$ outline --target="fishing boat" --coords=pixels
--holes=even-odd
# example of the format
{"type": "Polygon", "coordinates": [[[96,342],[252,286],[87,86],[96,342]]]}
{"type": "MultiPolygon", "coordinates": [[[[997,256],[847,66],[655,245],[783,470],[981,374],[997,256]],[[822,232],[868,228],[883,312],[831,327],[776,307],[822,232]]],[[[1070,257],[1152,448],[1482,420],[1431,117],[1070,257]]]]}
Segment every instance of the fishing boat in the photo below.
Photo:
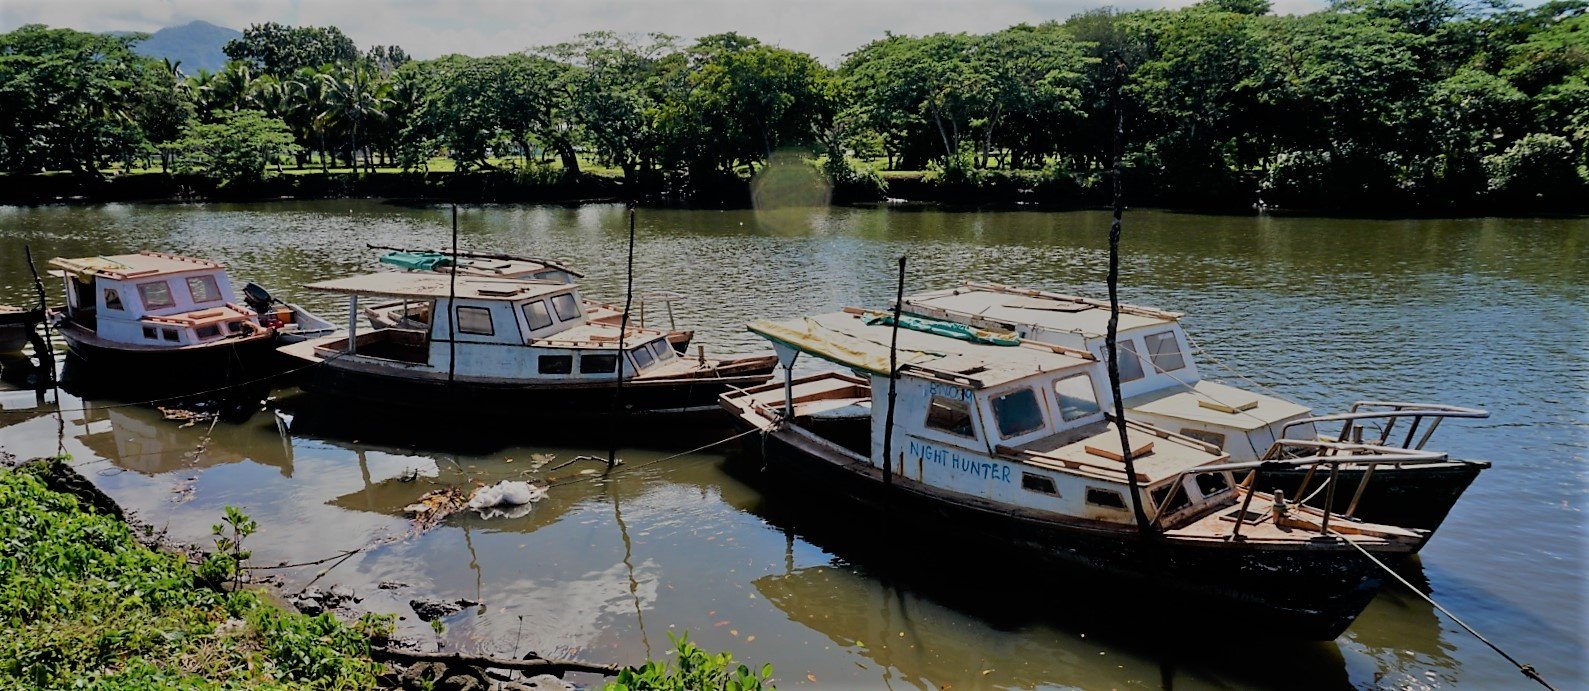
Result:
{"type": "Polygon", "coordinates": [[[0,353],[11,353],[20,351],[26,346],[33,331],[42,320],[42,311],[36,308],[31,310],[0,304],[0,353]]]}
{"type": "MultiPolygon", "coordinates": [[[[1037,342],[939,320],[906,316],[895,334],[888,314],[849,308],[840,312],[784,321],[758,321],[748,327],[771,342],[783,367],[785,381],[726,392],[720,402],[745,429],[759,431],[768,468],[862,501],[933,517],[972,534],[1019,545],[1042,561],[1143,585],[1143,594],[1192,602],[1243,630],[1261,622],[1266,635],[1332,640],[1350,624],[1379,589],[1382,574],[1358,549],[1393,562],[1417,550],[1425,531],[1351,520],[1238,484],[1233,474],[1265,466],[1332,466],[1352,459],[1424,464],[1442,458],[1436,454],[1362,444],[1317,443],[1312,454],[1290,454],[1286,460],[1235,462],[1215,445],[1127,418],[1123,445],[1117,420],[1103,410],[1103,364],[1087,351],[1037,342]],[[802,353],[851,369],[794,377],[793,367],[802,353]]],[[[895,526],[920,525],[900,514],[895,526]]],[[[1037,579],[1021,565],[1007,570],[1037,579]]]]}
{"type": "Polygon", "coordinates": [[[67,303],[49,316],[73,355],[85,365],[126,378],[149,377],[186,381],[219,381],[271,371],[278,335],[326,332],[332,325],[296,306],[284,305],[262,313],[239,302],[224,265],[213,261],[164,253],[146,251],[123,255],[51,259],[52,273],[63,279],[67,303]]]}
{"type": "Polygon", "coordinates": [[[306,371],[305,388],[394,405],[440,410],[532,415],[527,421],[589,416],[609,412],[620,386],[624,408],[635,413],[697,413],[717,410],[715,397],[726,390],[767,382],[777,361],[771,356],[724,359],[680,356],[667,342],[664,332],[635,326],[628,329],[588,319],[576,284],[496,278],[436,272],[382,272],[310,284],[305,288],[347,296],[350,322],[356,327],[360,298],[395,299],[444,318],[426,318],[424,330],[390,327],[313,339],[279,349],[302,365],[319,365],[306,371]]]}
{"type": "MultiPolygon", "coordinates": [[[[447,273],[455,269],[461,275],[495,278],[534,280],[571,284],[584,276],[564,263],[547,258],[446,250],[429,251],[370,246],[374,249],[389,250],[378,259],[380,263],[406,270],[447,273]]],[[[395,299],[365,308],[365,315],[372,328],[398,327],[421,331],[428,328],[429,313],[423,305],[395,299]]],[[[661,291],[638,295],[637,325],[644,328],[647,304],[661,304],[665,308],[669,326],[666,338],[677,352],[686,353],[695,332],[677,328],[671,304],[683,297],[676,292],[661,291]]],[[[593,300],[582,300],[587,322],[619,326],[625,314],[623,307],[593,300]]]]}
{"type": "MultiPolygon", "coordinates": [[[[1422,452],[1442,421],[1449,418],[1484,418],[1486,411],[1434,403],[1359,401],[1344,413],[1316,416],[1309,408],[1277,396],[1253,392],[1203,378],[1191,355],[1192,345],[1180,323],[1180,313],[1122,303],[1119,326],[1121,393],[1130,417],[1218,446],[1239,463],[1265,459],[1281,440],[1325,440],[1342,443],[1362,443],[1366,437],[1372,444],[1422,452]]],[[[1341,465],[1326,486],[1326,477],[1303,467],[1271,470],[1264,489],[1283,489],[1292,497],[1310,495],[1310,503],[1339,512],[1370,521],[1432,531],[1438,528],[1465,490],[1490,463],[1485,461],[1449,459],[1443,462],[1412,465],[1341,465]]],[[[1100,359],[1105,358],[1105,331],[1110,312],[1107,301],[997,284],[967,282],[959,287],[907,296],[901,305],[904,312],[1016,335],[1021,338],[1083,350],[1100,359]]]]}

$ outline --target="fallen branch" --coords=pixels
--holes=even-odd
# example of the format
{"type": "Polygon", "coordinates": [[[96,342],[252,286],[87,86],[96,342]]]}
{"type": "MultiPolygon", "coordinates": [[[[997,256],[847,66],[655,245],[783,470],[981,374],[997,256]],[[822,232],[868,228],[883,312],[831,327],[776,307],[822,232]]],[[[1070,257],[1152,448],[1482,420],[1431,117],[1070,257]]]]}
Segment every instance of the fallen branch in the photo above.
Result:
{"type": "Polygon", "coordinates": [[[383,647],[374,647],[371,651],[372,657],[379,660],[407,663],[440,663],[446,665],[460,665],[484,669],[489,668],[513,670],[538,674],[548,674],[559,677],[568,672],[590,673],[611,676],[618,674],[623,668],[613,665],[566,660],[532,658],[528,659],[508,659],[456,653],[430,653],[409,651],[383,647]]]}

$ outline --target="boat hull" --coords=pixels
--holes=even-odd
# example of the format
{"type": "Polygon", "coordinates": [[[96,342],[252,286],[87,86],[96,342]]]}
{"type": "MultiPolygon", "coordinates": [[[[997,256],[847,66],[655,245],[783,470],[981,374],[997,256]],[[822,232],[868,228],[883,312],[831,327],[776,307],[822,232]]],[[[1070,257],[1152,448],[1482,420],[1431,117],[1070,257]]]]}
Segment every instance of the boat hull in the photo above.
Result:
{"type": "MultiPolygon", "coordinates": [[[[1215,611],[1218,619],[1249,632],[1259,626],[1267,635],[1305,640],[1332,640],[1342,634],[1373,598],[1384,581],[1381,572],[1352,548],[1336,543],[1328,548],[1252,549],[1241,543],[1188,542],[1165,539],[1144,540],[1133,531],[1098,531],[1027,518],[946,501],[897,484],[890,486],[824,457],[798,436],[782,430],[769,433],[758,443],[768,470],[789,483],[803,484],[813,491],[835,493],[865,510],[886,512],[892,524],[942,531],[969,545],[996,541],[1065,576],[1092,579],[1138,598],[1149,597],[1171,607],[1182,606],[1205,617],[1215,611]]],[[[1040,577],[1022,570],[1022,579],[1040,577]]]]}
{"type": "MultiPolygon", "coordinates": [[[[1440,526],[1457,501],[1482,471],[1491,466],[1487,461],[1455,461],[1450,463],[1401,467],[1379,467],[1374,470],[1352,516],[1364,521],[1433,532],[1440,526]]],[[[1339,513],[1346,512],[1364,478],[1366,467],[1344,466],[1340,470],[1330,510],[1339,513]]],[[[1295,498],[1307,473],[1305,467],[1266,471],[1259,480],[1261,491],[1283,490],[1287,497],[1295,498]]],[[[1312,494],[1328,476],[1328,469],[1320,468],[1310,480],[1306,491],[1312,494]]],[[[1328,492],[1323,491],[1312,496],[1305,504],[1325,509],[1328,492]]]]}
{"type": "MultiPolygon", "coordinates": [[[[328,364],[308,368],[300,377],[301,386],[314,393],[418,410],[458,413],[467,412],[498,416],[515,416],[528,425],[539,419],[567,420],[612,414],[618,387],[612,382],[565,384],[489,383],[464,380],[449,382],[443,379],[417,379],[349,369],[328,364]]],[[[621,388],[622,414],[647,415],[691,414],[715,417],[723,415],[717,397],[731,389],[763,384],[769,380],[776,361],[774,357],[747,359],[715,376],[626,381],[621,388]]]]}
{"type": "Polygon", "coordinates": [[[70,355],[71,375],[66,380],[78,389],[105,392],[135,389],[155,395],[184,395],[208,392],[231,385],[254,384],[282,372],[283,361],[276,352],[273,336],[266,333],[205,345],[176,348],[127,348],[99,339],[83,327],[63,320],[56,327],[66,343],[70,355]]]}

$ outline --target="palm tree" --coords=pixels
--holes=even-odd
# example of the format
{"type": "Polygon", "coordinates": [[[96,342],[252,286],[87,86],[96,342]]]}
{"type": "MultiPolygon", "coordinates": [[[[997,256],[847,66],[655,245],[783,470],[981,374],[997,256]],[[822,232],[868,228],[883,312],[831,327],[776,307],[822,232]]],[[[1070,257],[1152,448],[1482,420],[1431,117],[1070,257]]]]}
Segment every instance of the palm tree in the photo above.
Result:
{"type": "Polygon", "coordinates": [[[308,143],[313,139],[318,146],[310,147],[318,151],[322,172],[327,172],[326,154],[327,114],[330,109],[327,78],[330,74],[326,68],[306,68],[299,70],[288,83],[287,96],[287,112],[289,121],[302,141],[308,143]]]}
{"type": "MultiPolygon", "coordinates": [[[[330,107],[330,120],[350,127],[350,163],[357,168],[358,134],[361,124],[385,117],[385,110],[393,101],[387,94],[391,86],[367,68],[355,66],[326,76],[330,107]]],[[[366,169],[373,172],[368,149],[366,147],[364,159],[366,169]]]]}
{"type": "Polygon", "coordinates": [[[239,110],[247,106],[249,97],[256,79],[248,65],[240,62],[232,62],[216,75],[212,87],[212,93],[214,97],[214,106],[234,110],[239,110]]]}

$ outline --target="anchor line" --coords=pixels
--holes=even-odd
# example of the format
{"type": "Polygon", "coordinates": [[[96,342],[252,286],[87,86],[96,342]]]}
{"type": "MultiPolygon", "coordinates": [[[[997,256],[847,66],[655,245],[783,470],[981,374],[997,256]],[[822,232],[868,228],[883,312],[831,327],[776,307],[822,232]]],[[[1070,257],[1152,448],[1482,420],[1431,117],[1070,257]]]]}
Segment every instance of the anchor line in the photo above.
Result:
{"type": "Polygon", "coordinates": [[[625,470],[634,470],[657,464],[702,451],[760,432],[760,429],[751,429],[708,444],[660,458],[633,465],[626,465],[599,475],[579,476],[560,481],[547,484],[547,489],[589,480],[604,478],[625,470]]]}
{"type": "Polygon", "coordinates": [[[1333,530],[1329,530],[1331,534],[1354,548],[1373,563],[1403,585],[1410,591],[1431,605],[1480,641],[1500,655],[1515,667],[1525,676],[1547,689],[1555,691],[1555,687],[1545,680],[1531,664],[1522,663],[1439,603],[1423,592],[1361,546],[1333,530]]]}

